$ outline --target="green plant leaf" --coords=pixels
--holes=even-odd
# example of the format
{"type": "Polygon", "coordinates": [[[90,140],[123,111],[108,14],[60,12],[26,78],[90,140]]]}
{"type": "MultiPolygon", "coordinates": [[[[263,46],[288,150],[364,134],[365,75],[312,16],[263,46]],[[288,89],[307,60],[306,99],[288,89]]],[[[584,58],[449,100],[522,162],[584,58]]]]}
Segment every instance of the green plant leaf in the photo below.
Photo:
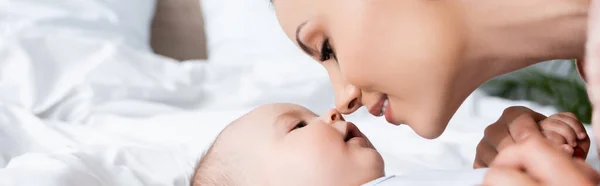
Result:
{"type": "MultiPolygon", "coordinates": [[[[490,95],[512,100],[528,100],[543,105],[548,105],[553,106],[559,110],[565,112],[572,112],[584,123],[589,124],[591,120],[591,113],[592,109],[584,83],[580,80],[573,62],[573,66],[567,76],[559,76],[550,72],[550,73],[534,68],[529,68],[509,74],[509,75],[491,80],[484,84],[481,88],[490,95]]],[[[557,70],[558,68],[553,67],[552,70],[557,70]]]]}

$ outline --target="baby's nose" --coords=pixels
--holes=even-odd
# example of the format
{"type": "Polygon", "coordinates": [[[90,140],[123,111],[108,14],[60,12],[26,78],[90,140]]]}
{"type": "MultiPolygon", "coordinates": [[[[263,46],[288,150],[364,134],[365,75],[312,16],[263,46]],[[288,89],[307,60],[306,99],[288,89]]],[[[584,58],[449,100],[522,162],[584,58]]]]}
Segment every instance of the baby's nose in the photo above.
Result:
{"type": "Polygon", "coordinates": [[[320,117],[322,117],[324,122],[328,124],[332,124],[337,121],[345,121],[341,114],[335,109],[331,109],[323,115],[320,117]]]}

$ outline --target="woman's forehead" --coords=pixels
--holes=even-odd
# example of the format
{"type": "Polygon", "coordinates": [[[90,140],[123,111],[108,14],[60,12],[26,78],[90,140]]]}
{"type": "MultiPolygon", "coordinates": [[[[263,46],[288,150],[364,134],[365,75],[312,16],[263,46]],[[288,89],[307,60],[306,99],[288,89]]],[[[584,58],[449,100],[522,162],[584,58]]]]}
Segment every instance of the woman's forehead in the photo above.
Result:
{"type": "Polygon", "coordinates": [[[323,4],[318,0],[274,0],[273,2],[277,18],[281,27],[289,38],[295,38],[296,30],[298,26],[312,18],[317,16],[319,11],[319,4],[323,4]]]}

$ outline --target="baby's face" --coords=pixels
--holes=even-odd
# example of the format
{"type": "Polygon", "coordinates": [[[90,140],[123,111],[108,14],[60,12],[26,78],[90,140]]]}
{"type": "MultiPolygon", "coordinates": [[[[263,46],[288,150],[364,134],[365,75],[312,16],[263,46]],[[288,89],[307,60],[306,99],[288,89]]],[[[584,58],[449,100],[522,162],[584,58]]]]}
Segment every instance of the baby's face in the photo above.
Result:
{"type": "Polygon", "coordinates": [[[476,86],[466,87],[460,83],[473,80],[468,77],[462,77],[465,70],[462,61],[465,42],[460,15],[456,10],[452,1],[433,1],[419,0],[413,1],[389,0],[273,0],[279,22],[288,37],[304,51],[322,64],[329,74],[335,93],[337,109],[342,113],[349,114],[362,105],[366,106],[373,115],[381,115],[384,101],[388,103],[385,115],[388,122],[395,124],[407,124],[420,135],[427,138],[435,138],[441,134],[453,114],[476,86]]]}
{"type": "Polygon", "coordinates": [[[238,139],[232,145],[243,145],[248,147],[245,153],[257,160],[255,165],[264,177],[263,181],[267,181],[271,185],[359,185],[384,176],[384,166],[382,158],[369,141],[354,124],[344,121],[341,115],[333,109],[326,114],[319,117],[303,107],[291,104],[273,104],[263,106],[242,117],[238,122],[242,122],[235,130],[233,135],[238,139]]]}

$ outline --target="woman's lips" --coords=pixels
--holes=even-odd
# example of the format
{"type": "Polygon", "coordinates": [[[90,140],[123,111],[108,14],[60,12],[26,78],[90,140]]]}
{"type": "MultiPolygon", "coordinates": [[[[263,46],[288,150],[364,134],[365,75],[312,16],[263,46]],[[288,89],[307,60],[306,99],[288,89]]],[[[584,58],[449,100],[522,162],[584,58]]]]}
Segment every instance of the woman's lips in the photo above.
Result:
{"type": "Polygon", "coordinates": [[[391,107],[391,102],[390,104],[388,100],[387,102],[386,100],[387,104],[385,104],[385,118],[388,123],[394,124],[396,123],[393,123],[393,117],[391,107]]]}
{"type": "Polygon", "coordinates": [[[376,104],[369,108],[369,113],[370,113],[376,117],[385,116],[386,121],[389,123],[394,124],[392,115],[393,116],[390,102],[387,95],[383,95],[380,100],[376,104]]]}
{"type": "Polygon", "coordinates": [[[370,107],[369,110],[369,114],[370,112],[373,116],[380,117],[378,116],[383,116],[385,111],[385,105],[388,99],[387,100],[387,95],[383,95],[376,104],[370,107]]]}

